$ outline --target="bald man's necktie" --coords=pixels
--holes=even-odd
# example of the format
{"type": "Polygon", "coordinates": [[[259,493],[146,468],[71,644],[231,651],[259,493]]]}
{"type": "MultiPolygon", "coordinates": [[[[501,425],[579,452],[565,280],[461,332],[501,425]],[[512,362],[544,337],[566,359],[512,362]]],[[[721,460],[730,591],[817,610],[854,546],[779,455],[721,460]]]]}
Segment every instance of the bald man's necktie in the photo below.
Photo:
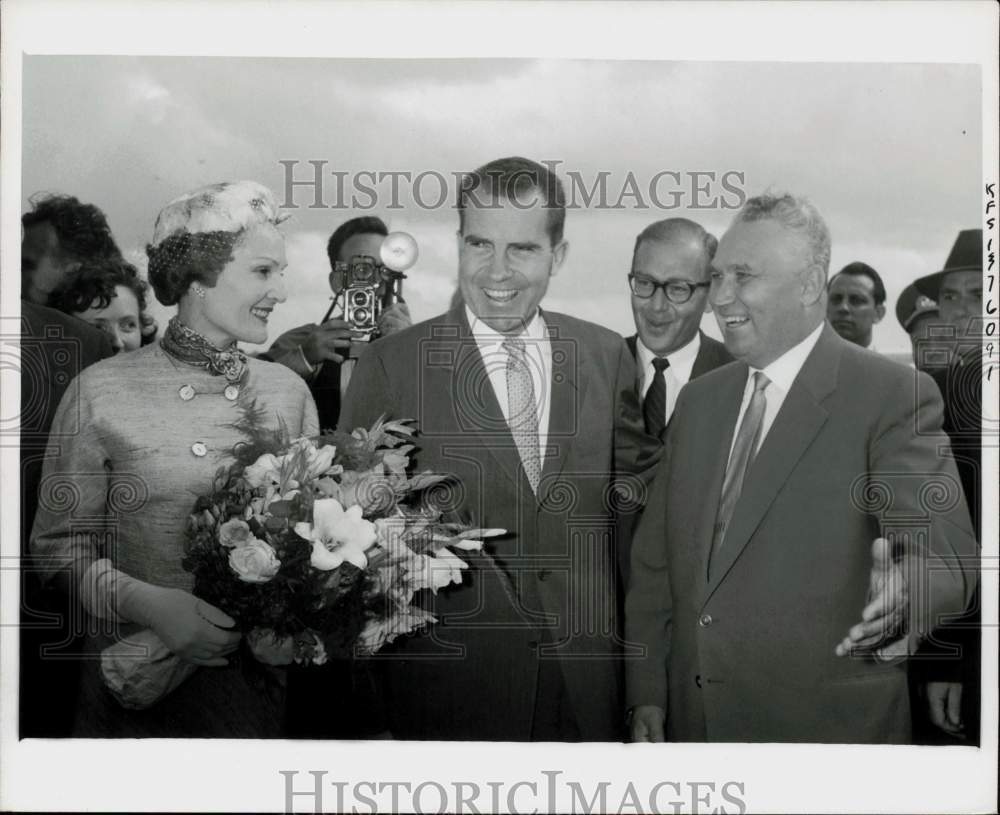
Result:
{"type": "Polygon", "coordinates": [[[512,338],[504,341],[503,345],[507,353],[506,379],[508,402],[508,424],[520,456],[525,473],[533,490],[536,494],[541,475],[541,465],[539,443],[537,405],[531,374],[523,340],[512,338]]]}
{"type": "Polygon", "coordinates": [[[661,357],[654,357],[652,361],[654,372],[652,382],[647,390],[643,404],[643,411],[644,421],[647,433],[654,436],[659,437],[666,425],[666,387],[664,370],[669,367],[668,359],[661,357]]]}
{"type": "Polygon", "coordinates": [[[724,542],[726,532],[742,490],[745,477],[754,457],[760,436],[766,405],[765,389],[771,382],[763,372],[758,371],[754,373],[753,392],[739,428],[725,474],[719,507],[714,531],[710,563],[716,558],[724,542]]]}

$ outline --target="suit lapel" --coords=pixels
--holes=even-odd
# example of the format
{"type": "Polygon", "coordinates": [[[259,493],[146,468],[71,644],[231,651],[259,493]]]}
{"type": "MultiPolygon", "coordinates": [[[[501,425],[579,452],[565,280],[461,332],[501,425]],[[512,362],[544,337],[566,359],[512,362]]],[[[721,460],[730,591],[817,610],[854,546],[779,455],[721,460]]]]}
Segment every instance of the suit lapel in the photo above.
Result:
{"type": "Polygon", "coordinates": [[[736,429],[736,423],[748,374],[748,366],[740,364],[720,385],[705,416],[705,430],[695,442],[696,453],[692,457],[693,461],[714,462],[704,486],[704,500],[701,504],[698,523],[695,529],[700,530],[699,541],[700,568],[698,573],[707,576],[712,537],[720,500],[726,465],[736,429]]]}
{"type": "Polygon", "coordinates": [[[557,316],[543,313],[549,335],[552,358],[552,374],[550,380],[550,405],[546,453],[555,453],[544,458],[538,500],[542,502],[557,482],[557,477],[565,467],[572,446],[586,433],[584,401],[589,380],[587,356],[578,354],[579,344],[568,337],[557,316]]]}
{"type": "MultiPolygon", "coordinates": [[[[823,400],[835,389],[840,359],[839,339],[833,335],[829,326],[825,326],[819,340],[797,376],[748,472],[723,543],[713,563],[705,600],[710,598],[747,545],[771,505],[798,463],[828,418],[828,412],[822,405],[823,400]]],[[[723,460],[728,457],[728,449],[723,460]]]]}

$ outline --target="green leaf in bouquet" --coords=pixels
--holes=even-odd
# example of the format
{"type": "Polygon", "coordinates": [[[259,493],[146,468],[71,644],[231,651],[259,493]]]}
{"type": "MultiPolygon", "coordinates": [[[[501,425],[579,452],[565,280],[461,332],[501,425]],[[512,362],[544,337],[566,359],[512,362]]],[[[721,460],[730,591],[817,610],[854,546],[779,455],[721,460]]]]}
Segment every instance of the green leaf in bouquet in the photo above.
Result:
{"type": "Polygon", "coordinates": [[[424,472],[415,475],[410,478],[405,486],[411,491],[418,491],[423,490],[447,480],[452,477],[444,474],[437,474],[429,472],[424,472]]]}

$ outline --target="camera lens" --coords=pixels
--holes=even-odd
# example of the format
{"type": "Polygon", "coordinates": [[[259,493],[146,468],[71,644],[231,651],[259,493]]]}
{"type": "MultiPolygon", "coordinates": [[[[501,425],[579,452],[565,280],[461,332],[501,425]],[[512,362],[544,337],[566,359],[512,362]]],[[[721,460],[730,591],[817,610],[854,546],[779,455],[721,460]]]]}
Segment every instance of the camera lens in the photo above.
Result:
{"type": "Polygon", "coordinates": [[[364,262],[360,262],[355,264],[352,270],[352,274],[355,280],[368,282],[374,279],[374,268],[372,264],[364,262]]]}
{"type": "Polygon", "coordinates": [[[357,325],[365,324],[369,318],[369,311],[365,308],[357,308],[352,311],[352,317],[351,322],[357,325]]]}

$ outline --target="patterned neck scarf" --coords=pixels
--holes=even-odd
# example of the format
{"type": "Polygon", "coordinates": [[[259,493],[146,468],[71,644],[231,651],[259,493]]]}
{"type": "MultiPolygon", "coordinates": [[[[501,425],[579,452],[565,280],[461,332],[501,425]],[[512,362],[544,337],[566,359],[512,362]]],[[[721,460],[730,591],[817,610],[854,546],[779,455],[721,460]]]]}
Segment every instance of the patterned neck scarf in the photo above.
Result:
{"type": "Polygon", "coordinates": [[[221,350],[214,347],[204,336],[182,324],[176,315],[169,321],[161,342],[163,350],[178,361],[197,367],[203,368],[213,375],[222,375],[230,382],[239,382],[245,376],[248,366],[246,354],[238,348],[235,341],[228,347],[221,350]]]}

